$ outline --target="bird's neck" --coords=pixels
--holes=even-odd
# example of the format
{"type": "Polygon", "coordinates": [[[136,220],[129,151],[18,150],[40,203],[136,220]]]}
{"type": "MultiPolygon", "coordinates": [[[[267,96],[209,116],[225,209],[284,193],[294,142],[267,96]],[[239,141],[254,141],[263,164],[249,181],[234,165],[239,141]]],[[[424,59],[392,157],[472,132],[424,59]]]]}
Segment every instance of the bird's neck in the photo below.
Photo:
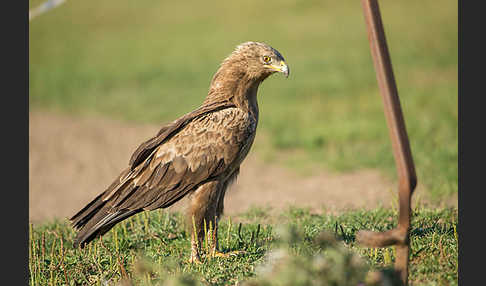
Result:
{"type": "Polygon", "coordinates": [[[225,69],[223,65],[213,77],[208,94],[204,103],[208,103],[216,101],[228,100],[235,104],[237,107],[249,112],[258,118],[258,109],[257,96],[258,88],[263,79],[254,78],[243,72],[240,72],[236,69],[225,69]]]}

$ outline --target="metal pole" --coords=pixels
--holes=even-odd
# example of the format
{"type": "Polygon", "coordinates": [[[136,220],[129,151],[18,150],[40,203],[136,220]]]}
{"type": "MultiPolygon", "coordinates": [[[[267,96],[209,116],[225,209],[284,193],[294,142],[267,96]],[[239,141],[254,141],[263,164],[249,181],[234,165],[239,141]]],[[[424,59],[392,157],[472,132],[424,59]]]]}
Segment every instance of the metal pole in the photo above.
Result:
{"type": "Polygon", "coordinates": [[[359,231],[356,237],[357,241],[361,244],[370,247],[384,247],[395,245],[396,251],[395,270],[400,277],[404,285],[408,285],[408,271],[410,247],[409,238],[409,234],[411,214],[411,197],[416,186],[417,181],[414,164],[400,104],[399,98],[387,45],[380,12],[377,0],[361,0],[364,12],[365,20],[367,27],[367,33],[377,79],[384,106],[384,111],[391,141],[398,175],[399,185],[399,213],[398,224],[396,228],[385,232],[359,231]]]}

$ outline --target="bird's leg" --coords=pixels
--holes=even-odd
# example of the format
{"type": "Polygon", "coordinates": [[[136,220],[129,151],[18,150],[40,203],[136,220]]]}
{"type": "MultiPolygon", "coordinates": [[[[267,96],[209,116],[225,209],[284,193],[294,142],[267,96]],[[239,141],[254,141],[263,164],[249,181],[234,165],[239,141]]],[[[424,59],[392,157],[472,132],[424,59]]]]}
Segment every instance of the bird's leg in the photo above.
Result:
{"type": "Polygon", "coordinates": [[[190,228],[191,238],[191,255],[189,261],[191,263],[201,263],[200,254],[200,248],[202,245],[202,234],[196,227],[196,218],[195,214],[193,214],[189,217],[191,218],[190,225],[189,230],[190,228]]]}
{"type": "Polygon", "coordinates": [[[210,225],[215,226],[208,232],[209,238],[208,236],[208,241],[211,241],[210,248],[210,256],[214,257],[215,256],[219,256],[216,254],[221,253],[219,250],[218,230],[218,225],[219,219],[216,215],[211,222],[215,222],[210,225]]]}
{"type": "Polygon", "coordinates": [[[201,261],[199,251],[201,243],[200,244],[201,240],[199,238],[195,238],[194,234],[197,232],[193,232],[191,236],[191,255],[189,261],[191,263],[201,263],[201,261]]]}
{"type": "Polygon", "coordinates": [[[201,262],[200,255],[200,250],[204,247],[203,243],[206,236],[205,227],[207,231],[208,223],[213,216],[214,218],[215,208],[214,198],[217,190],[217,182],[209,182],[199,187],[191,196],[191,201],[188,210],[187,217],[188,221],[185,223],[187,224],[189,233],[191,233],[191,253],[190,262],[201,262]]]}
{"type": "Polygon", "coordinates": [[[219,214],[217,210],[214,212],[210,212],[206,218],[206,222],[210,222],[206,225],[207,227],[205,232],[205,236],[207,244],[207,255],[210,257],[218,257],[225,256],[219,249],[218,228],[219,230],[218,224],[219,226],[219,216],[220,212],[219,214]],[[208,216],[211,215],[212,217],[208,216]]]}
{"type": "Polygon", "coordinates": [[[245,251],[241,251],[237,250],[233,251],[225,252],[220,251],[219,245],[218,234],[218,225],[219,217],[216,217],[214,221],[215,221],[215,227],[211,233],[212,237],[211,238],[211,242],[212,240],[211,246],[210,257],[220,257],[227,258],[231,256],[234,256],[245,253],[245,251]]]}
{"type": "Polygon", "coordinates": [[[218,222],[223,210],[224,194],[228,183],[221,183],[213,181],[200,186],[192,195],[187,217],[189,219],[188,223],[190,227],[191,239],[191,255],[190,262],[200,262],[200,250],[204,248],[203,241],[208,242],[207,257],[227,257],[235,253],[226,254],[219,251],[218,230],[218,222]]]}
{"type": "Polygon", "coordinates": [[[211,219],[213,228],[211,231],[211,250],[210,254],[212,257],[217,256],[222,256],[223,253],[219,251],[218,228],[219,220],[223,212],[224,206],[224,197],[226,190],[228,186],[228,181],[219,185],[216,191],[214,198],[214,204],[213,202],[214,207],[211,219]]]}
{"type": "Polygon", "coordinates": [[[242,251],[233,251],[225,253],[221,252],[219,247],[218,232],[218,224],[219,220],[223,213],[224,207],[224,196],[229,183],[235,179],[238,173],[236,172],[220,187],[217,198],[217,207],[215,211],[215,214],[213,218],[214,224],[214,231],[212,240],[213,240],[211,252],[211,257],[228,257],[240,254],[245,252],[242,251]]]}

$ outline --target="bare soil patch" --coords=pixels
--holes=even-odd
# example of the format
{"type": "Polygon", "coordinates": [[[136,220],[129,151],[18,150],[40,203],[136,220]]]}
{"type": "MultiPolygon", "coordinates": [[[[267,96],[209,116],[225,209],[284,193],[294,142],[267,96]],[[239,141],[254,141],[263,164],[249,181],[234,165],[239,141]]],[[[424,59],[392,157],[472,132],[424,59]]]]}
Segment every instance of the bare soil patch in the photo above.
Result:
{"type": "MultiPolygon", "coordinates": [[[[71,216],[97,195],[104,190],[127,164],[130,156],[140,143],[152,136],[159,130],[160,125],[141,125],[94,117],[75,117],[31,110],[29,121],[29,222],[39,222],[55,218],[63,219],[71,216]]],[[[225,199],[225,214],[233,215],[244,211],[253,206],[277,210],[292,205],[310,208],[314,212],[335,211],[352,208],[373,208],[379,205],[389,206],[392,201],[392,192],[396,187],[394,183],[386,179],[377,170],[366,170],[343,174],[337,174],[321,171],[311,176],[302,176],[281,166],[263,163],[256,153],[251,153],[242,165],[240,175],[237,181],[228,192],[225,199]]],[[[180,202],[170,208],[174,210],[181,210],[186,202],[180,202]]]]}

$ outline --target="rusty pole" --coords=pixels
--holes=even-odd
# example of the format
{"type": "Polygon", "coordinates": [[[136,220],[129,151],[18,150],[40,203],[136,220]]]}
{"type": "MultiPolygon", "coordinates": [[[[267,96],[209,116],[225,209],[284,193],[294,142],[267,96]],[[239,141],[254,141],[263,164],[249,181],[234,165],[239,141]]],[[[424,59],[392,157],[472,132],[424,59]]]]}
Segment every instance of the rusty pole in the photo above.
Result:
{"type": "Polygon", "coordinates": [[[395,270],[400,277],[404,285],[408,285],[408,270],[410,249],[409,234],[411,215],[411,198],[417,182],[414,164],[405,125],[393,72],[391,61],[387,45],[379,8],[377,0],[361,0],[364,12],[365,20],[367,27],[367,33],[377,79],[384,106],[384,111],[391,140],[398,175],[399,185],[399,211],[398,224],[396,228],[385,232],[359,231],[356,237],[357,241],[361,244],[370,247],[385,247],[395,245],[396,249],[395,270]]]}

